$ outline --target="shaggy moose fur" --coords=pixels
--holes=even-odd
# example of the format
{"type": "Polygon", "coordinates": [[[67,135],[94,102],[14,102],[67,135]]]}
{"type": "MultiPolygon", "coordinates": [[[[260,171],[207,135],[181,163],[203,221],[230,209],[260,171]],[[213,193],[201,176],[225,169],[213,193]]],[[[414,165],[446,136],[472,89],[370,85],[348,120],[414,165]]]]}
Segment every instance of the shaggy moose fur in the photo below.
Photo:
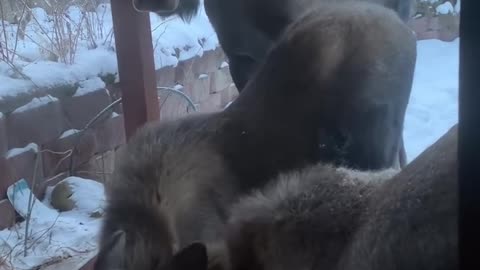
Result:
{"type": "MultiPolygon", "coordinates": [[[[384,5],[398,12],[405,21],[409,18],[412,0],[252,0],[205,0],[205,8],[223,49],[228,57],[233,80],[239,90],[243,89],[247,82],[263,62],[272,45],[282,34],[287,25],[301,17],[305,11],[309,12],[317,8],[329,10],[331,4],[339,4],[355,6],[359,2],[372,2],[384,5]]],[[[383,90],[391,89],[396,91],[383,91],[380,98],[374,89],[371,95],[365,96],[366,104],[376,103],[380,99],[384,100],[373,108],[364,107],[360,115],[351,115],[340,106],[335,113],[351,119],[375,119],[365,134],[349,134],[350,130],[354,133],[363,133],[363,127],[369,125],[364,121],[355,121],[339,130],[328,130],[327,133],[320,131],[320,141],[327,138],[335,142],[340,151],[349,136],[370,136],[375,133],[374,137],[381,138],[377,145],[388,149],[389,155],[382,162],[391,167],[394,161],[402,167],[407,163],[407,159],[403,139],[403,120],[411,90],[416,54],[413,38],[397,36],[398,40],[392,40],[385,44],[382,35],[371,34],[377,31],[375,24],[383,22],[354,19],[357,24],[352,26],[358,34],[368,36],[372,49],[367,49],[360,45],[360,50],[365,50],[372,54],[367,57],[376,62],[356,64],[365,65],[365,69],[386,69],[381,72],[371,72],[380,83],[373,83],[374,79],[366,77],[365,81],[373,82],[368,85],[358,85],[359,88],[370,87],[383,90]],[[382,45],[381,53],[372,48],[382,45]],[[392,83],[382,84],[386,80],[399,83],[396,85],[392,83]]],[[[320,35],[316,38],[339,38],[342,42],[357,42],[355,34],[348,38],[352,41],[347,41],[341,38],[349,35],[349,28],[333,27],[326,21],[321,27],[326,27],[308,35],[320,35]]],[[[362,156],[369,156],[364,163],[373,163],[371,167],[366,167],[362,164],[353,164],[361,169],[380,169],[377,158],[383,159],[384,153],[377,153],[378,147],[372,147],[369,141],[361,141],[361,147],[373,149],[371,154],[366,154],[363,149],[347,150],[353,152],[360,151],[362,156]]],[[[179,0],[178,8],[174,11],[187,21],[196,13],[199,4],[198,0],[179,0]]],[[[159,12],[159,0],[139,0],[135,3],[138,9],[154,11],[162,15],[169,15],[173,12],[159,12]]],[[[289,68],[287,77],[299,76],[301,72],[308,71],[307,67],[299,66],[298,69],[289,68]]],[[[302,83],[310,83],[311,88],[322,89],[310,77],[302,83]]],[[[345,99],[357,102],[352,92],[346,92],[345,99]]],[[[316,61],[329,63],[329,55],[324,55],[325,59],[320,58],[316,61]]],[[[270,87],[278,95],[282,95],[280,90],[270,87]]],[[[332,41],[325,40],[324,44],[333,45],[332,41]]],[[[310,55],[303,53],[305,62],[310,55]]],[[[352,75],[358,77],[365,74],[357,73],[352,75]]],[[[317,99],[305,102],[319,102],[317,99]]],[[[292,88],[301,88],[292,84],[292,88]]],[[[349,56],[345,55],[346,61],[349,56]]],[[[360,39],[367,39],[359,36],[360,39]]],[[[338,15],[333,13],[328,15],[338,15]]]]}
{"type": "Polygon", "coordinates": [[[415,61],[415,40],[410,31],[394,13],[380,6],[359,2],[354,5],[328,5],[303,17],[288,28],[285,34],[266,59],[265,63],[238,98],[225,110],[216,113],[195,115],[176,121],[165,123],[152,123],[139,130],[119,152],[111,186],[106,186],[108,203],[101,236],[101,249],[96,269],[158,269],[165,265],[177,251],[182,252],[192,242],[206,243],[208,248],[222,250],[222,245],[211,246],[223,238],[229,208],[239,197],[255,188],[261,188],[272,178],[283,172],[304,167],[319,161],[337,164],[351,164],[364,167],[387,167],[395,162],[387,159],[398,149],[397,139],[388,139],[393,145],[384,141],[400,131],[404,111],[398,112],[393,104],[406,103],[401,94],[411,88],[411,68],[415,61]],[[319,126],[311,123],[322,123],[320,130],[326,134],[332,130],[340,130],[347,134],[347,146],[338,153],[336,144],[326,139],[318,140],[319,126]],[[378,111],[395,119],[393,130],[387,129],[378,111]],[[317,143],[321,143],[320,152],[317,143]]]}
{"type": "Polygon", "coordinates": [[[321,8],[325,3],[348,2],[362,1],[375,3],[394,10],[403,21],[406,22],[410,19],[413,6],[413,0],[243,0],[241,6],[243,13],[255,26],[255,28],[272,41],[276,40],[281,34],[287,26],[301,16],[307,11],[312,8],[321,8]]]}
{"type": "MultiPolygon", "coordinates": [[[[298,269],[329,270],[333,269],[354,270],[379,270],[410,269],[423,270],[458,269],[457,200],[457,126],[455,126],[397,175],[391,170],[376,172],[360,172],[319,164],[310,168],[280,176],[264,189],[242,198],[233,208],[227,229],[230,264],[216,269],[247,270],[285,270],[298,269]]],[[[209,256],[218,256],[214,250],[209,256]]]]}
{"type": "MultiPolygon", "coordinates": [[[[261,117],[271,117],[272,121],[289,123],[280,130],[276,130],[269,136],[264,136],[266,140],[293,132],[305,138],[316,138],[318,148],[312,149],[322,162],[335,160],[335,164],[363,170],[375,170],[404,164],[406,160],[399,160],[399,153],[403,152],[402,134],[405,113],[411,89],[416,56],[416,41],[409,28],[392,12],[380,6],[363,2],[353,2],[342,4],[324,4],[321,8],[308,13],[290,26],[277,45],[270,53],[263,66],[241,94],[227,110],[240,112],[239,118],[253,120],[248,125],[255,126],[261,117]],[[306,123],[317,130],[301,131],[306,123]],[[291,111],[303,111],[303,117],[291,111]],[[289,130],[299,128],[295,131],[289,130]]],[[[292,141],[290,137],[285,137],[285,141],[292,141]]],[[[298,138],[298,143],[302,144],[302,138],[298,138]]],[[[292,146],[297,147],[296,142],[292,146]]]]}

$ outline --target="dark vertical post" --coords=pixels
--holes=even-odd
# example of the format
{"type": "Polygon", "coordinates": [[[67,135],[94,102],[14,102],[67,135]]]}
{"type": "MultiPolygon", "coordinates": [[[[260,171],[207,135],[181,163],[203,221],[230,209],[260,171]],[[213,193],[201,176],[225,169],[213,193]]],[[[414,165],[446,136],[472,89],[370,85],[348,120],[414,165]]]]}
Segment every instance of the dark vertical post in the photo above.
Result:
{"type": "Polygon", "coordinates": [[[149,121],[158,119],[159,115],[158,96],[156,90],[156,79],[154,67],[152,38],[151,35],[151,28],[148,13],[139,12],[134,9],[131,0],[112,0],[111,2],[119,75],[124,115],[126,135],[128,139],[135,131],[139,127],[149,121]]]}
{"type": "Polygon", "coordinates": [[[480,269],[480,260],[478,257],[478,246],[480,242],[479,232],[480,232],[480,151],[480,76],[480,36],[479,25],[480,19],[478,15],[480,8],[480,0],[462,0],[460,23],[460,41],[459,106],[459,135],[458,139],[459,177],[459,230],[460,264],[460,269],[480,269]]]}

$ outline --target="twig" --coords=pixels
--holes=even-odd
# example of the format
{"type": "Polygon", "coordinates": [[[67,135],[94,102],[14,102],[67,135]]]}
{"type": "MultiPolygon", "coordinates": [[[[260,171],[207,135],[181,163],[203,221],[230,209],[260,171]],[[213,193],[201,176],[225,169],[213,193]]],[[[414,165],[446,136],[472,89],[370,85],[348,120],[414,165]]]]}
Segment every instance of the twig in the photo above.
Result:
{"type": "Polygon", "coordinates": [[[32,10],[31,9],[24,0],[17,0],[19,1],[31,12],[32,12],[32,18],[35,22],[36,24],[40,29],[44,36],[49,40],[52,45],[55,43],[50,37],[47,30],[44,29],[42,25],[38,20],[33,14],[32,10]]]}
{"type": "Polygon", "coordinates": [[[179,95],[186,99],[187,101],[194,111],[197,111],[196,107],[194,103],[190,98],[190,97],[181,91],[178,90],[170,87],[159,87],[161,86],[157,87],[157,90],[163,90],[178,94],[179,95]]]}
{"type": "MultiPolygon", "coordinates": [[[[71,247],[60,247],[55,250],[57,251],[63,249],[67,249],[72,251],[78,253],[82,254],[91,252],[91,249],[88,249],[83,251],[75,249],[71,247]]],[[[92,248],[94,248],[93,246],[92,248]]]]}
{"type": "Polygon", "coordinates": [[[87,130],[102,116],[111,109],[122,101],[121,97],[110,104],[98,113],[87,123],[83,129],[79,131],[80,134],[73,148],[73,152],[70,159],[69,174],[71,176],[73,176],[73,172],[74,154],[76,151],[79,143],[81,139],[87,130]]]}
{"type": "MultiPolygon", "coordinates": [[[[79,174],[81,173],[85,173],[86,174],[90,173],[98,175],[103,175],[101,176],[108,175],[112,175],[113,173],[114,172],[98,171],[92,171],[84,170],[80,170],[75,172],[79,174]]],[[[104,180],[105,182],[105,179],[104,180]]]]}
{"type": "MultiPolygon", "coordinates": [[[[1,1],[0,2],[0,14],[1,18],[0,18],[2,25],[2,30],[4,37],[5,41],[4,42],[6,48],[8,48],[8,37],[6,32],[6,28],[5,21],[2,19],[5,18],[4,13],[3,5],[1,1]]],[[[9,56],[8,50],[5,52],[5,56],[8,62],[9,56]]]]}
{"type": "Polygon", "coordinates": [[[32,84],[34,87],[39,88],[28,75],[24,74],[19,68],[14,65],[15,64],[7,60],[6,64],[16,73],[26,80],[29,80],[32,84]]]}
{"type": "Polygon", "coordinates": [[[68,20],[66,23],[69,39],[69,45],[70,49],[69,52],[70,60],[70,64],[74,64],[74,58],[76,54],[79,39],[83,32],[82,31],[82,26],[84,21],[86,21],[86,13],[82,13],[82,17],[80,18],[80,22],[78,23],[71,19],[69,15],[65,14],[64,17],[68,20]],[[71,27],[72,23],[74,25],[75,29],[75,34],[72,34],[71,27]]]}
{"type": "Polygon", "coordinates": [[[112,27],[109,31],[109,32],[106,37],[104,42],[103,43],[104,47],[107,43],[107,41],[110,47],[113,41],[114,33],[113,34],[113,29],[112,27]]]}
{"type": "Polygon", "coordinates": [[[83,130],[85,130],[91,127],[104,113],[110,110],[115,106],[121,102],[123,102],[122,101],[121,97],[110,104],[102,110],[89,121],[86,125],[83,130]]]}
{"type": "Polygon", "coordinates": [[[106,176],[105,165],[105,153],[103,153],[101,154],[102,170],[102,179],[104,183],[106,182],[106,178],[105,174],[106,176]]]}
{"type": "Polygon", "coordinates": [[[26,9],[27,8],[23,7],[22,11],[17,28],[15,39],[15,41],[14,45],[12,58],[9,60],[13,63],[16,54],[18,43],[18,41],[20,36],[19,34],[21,30],[20,29],[20,24],[21,22],[24,18],[24,16],[26,9]]]}
{"type": "Polygon", "coordinates": [[[52,171],[52,172],[56,172],[58,168],[61,164],[64,161],[68,158],[73,154],[73,149],[70,149],[66,151],[62,152],[57,152],[46,149],[41,151],[42,152],[47,152],[52,154],[61,155],[66,155],[60,159],[57,163],[52,171]]]}
{"type": "Polygon", "coordinates": [[[31,213],[33,209],[34,203],[36,201],[32,201],[34,197],[34,193],[36,182],[37,170],[39,162],[41,155],[41,153],[37,153],[35,156],[35,162],[33,175],[32,180],[32,185],[31,190],[29,195],[28,206],[28,210],[26,219],[25,234],[24,239],[25,237],[24,248],[24,257],[28,256],[27,255],[27,246],[29,230],[30,221],[31,217],[31,213]]]}
{"type": "MultiPolygon", "coordinates": [[[[155,45],[153,50],[156,51],[156,49],[158,46],[160,38],[163,36],[166,31],[168,27],[168,24],[164,29],[162,33],[159,34],[155,41],[155,45]]],[[[155,30],[152,30],[152,34],[153,32],[155,30]]]]}
{"type": "Polygon", "coordinates": [[[13,265],[12,261],[13,257],[12,254],[13,254],[15,249],[19,246],[21,246],[22,243],[19,241],[17,244],[12,247],[8,247],[11,249],[2,257],[5,257],[1,260],[0,261],[0,267],[3,264],[7,264],[7,260],[8,258],[8,263],[10,267],[13,265]]]}
{"type": "Polygon", "coordinates": [[[58,214],[53,222],[49,227],[44,230],[43,230],[42,234],[41,234],[33,240],[29,247],[30,248],[31,248],[43,237],[48,233],[50,232],[52,228],[56,225],[56,221],[57,222],[60,215],[61,214],[58,214]]]}
{"type": "MultiPolygon", "coordinates": [[[[70,156],[69,176],[73,176],[74,153],[76,152],[79,143],[82,137],[89,128],[102,116],[107,112],[111,110],[113,107],[122,102],[122,98],[119,98],[113,102],[106,107],[98,113],[87,123],[83,129],[79,131],[80,134],[72,150],[72,154],[70,156]]],[[[186,99],[190,106],[194,111],[198,111],[195,105],[191,99],[184,93],[180,91],[170,87],[157,87],[157,90],[161,91],[163,90],[171,92],[179,95],[186,99]]]]}

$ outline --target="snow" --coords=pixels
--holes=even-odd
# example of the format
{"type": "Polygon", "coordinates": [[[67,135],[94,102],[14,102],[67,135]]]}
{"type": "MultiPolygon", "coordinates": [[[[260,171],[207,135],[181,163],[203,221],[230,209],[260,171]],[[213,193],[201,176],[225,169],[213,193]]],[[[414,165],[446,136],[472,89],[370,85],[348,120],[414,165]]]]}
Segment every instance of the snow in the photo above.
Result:
{"type": "MultiPolygon", "coordinates": [[[[29,212],[29,207],[31,191],[27,182],[25,179],[20,179],[19,181],[8,187],[7,192],[7,196],[12,205],[16,211],[22,218],[27,219],[29,212]]],[[[43,204],[38,201],[35,196],[32,196],[32,209],[30,213],[30,216],[32,224],[40,222],[43,223],[51,223],[55,222],[56,217],[58,213],[54,210],[47,207],[43,204]]]]}
{"type": "Polygon", "coordinates": [[[461,9],[461,0],[458,0],[457,3],[456,2],[454,9],[455,7],[455,12],[458,13],[460,13],[461,9]]]}
{"type": "Polygon", "coordinates": [[[36,97],[32,99],[32,101],[14,110],[13,113],[19,113],[37,108],[48,104],[52,102],[58,101],[58,99],[50,95],[47,95],[47,96],[36,98],[36,97]]]}
{"type": "Polygon", "coordinates": [[[5,157],[8,159],[22,154],[29,151],[32,151],[36,153],[38,152],[38,145],[34,143],[29,143],[28,145],[22,148],[15,148],[11,149],[6,153],[5,157]]]}
{"type": "Polygon", "coordinates": [[[202,56],[204,51],[208,51],[216,49],[219,45],[218,39],[215,32],[212,27],[205,12],[203,4],[199,10],[198,14],[192,18],[191,24],[186,24],[177,16],[173,16],[163,19],[155,15],[151,14],[150,18],[152,30],[152,38],[155,51],[154,59],[156,69],[166,66],[175,66],[181,61],[189,59],[196,56],[202,56]],[[162,44],[161,48],[158,44],[162,44]]]}
{"type": "MultiPolygon", "coordinates": [[[[461,5],[461,0],[458,0],[455,5],[455,7],[454,8],[451,2],[447,0],[443,3],[437,6],[436,9],[437,14],[439,14],[460,13],[461,5]]],[[[433,5],[438,3],[442,0],[421,0],[421,2],[427,2],[433,5]]]]}
{"type": "MultiPolygon", "coordinates": [[[[48,188],[43,202],[36,200],[32,212],[33,219],[31,219],[29,237],[27,241],[29,247],[27,257],[23,256],[23,250],[25,238],[25,221],[17,224],[11,228],[0,231],[0,254],[13,269],[36,269],[40,266],[59,262],[69,258],[83,257],[84,260],[95,253],[97,249],[97,238],[101,224],[101,219],[89,217],[91,212],[104,209],[105,201],[103,185],[95,181],[76,177],[70,177],[64,180],[71,185],[74,192],[72,196],[76,206],[73,210],[60,213],[49,207],[49,203],[52,187],[48,188]]],[[[14,202],[15,208],[20,214],[26,215],[30,190],[25,181],[20,181],[9,188],[10,194],[9,199],[14,202]]],[[[59,269],[58,266],[52,269],[59,269]]]]}
{"type": "Polygon", "coordinates": [[[61,134],[62,135],[58,138],[61,139],[62,139],[77,133],[81,131],[80,130],[74,129],[70,129],[68,130],[67,130],[61,134]]]}
{"type": "MultiPolygon", "coordinates": [[[[38,88],[48,88],[74,84],[81,81],[94,79],[99,76],[110,74],[118,74],[111,10],[110,4],[100,4],[95,11],[82,14],[81,10],[75,7],[70,7],[67,11],[65,17],[69,23],[74,35],[78,34],[79,38],[76,46],[66,43],[61,43],[66,49],[65,56],[56,61],[51,60],[58,57],[59,43],[55,41],[55,27],[54,20],[41,8],[33,8],[32,13],[35,18],[26,26],[24,39],[16,39],[17,33],[17,25],[6,23],[6,35],[0,34],[0,41],[4,42],[5,35],[10,46],[17,43],[17,53],[12,63],[0,62],[0,101],[6,97],[31,92],[38,88]],[[94,30],[86,24],[87,18],[94,30]]],[[[185,23],[177,16],[173,16],[163,19],[154,13],[150,13],[150,18],[152,33],[152,43],[154,47],[154,61],[156,69],[167,66],[176,66],[181,61],[198,56],[202,56],[205,51],[213,50],[219,47],[218,39],[210,23],[202,5],[197,15],[192,19],[191,23],[185,23]]]]}
{"type": "MultiPolygon", "coordinates": [[[[94,212],[98,211],[103,212],[105,205],[105,201],[104,188],[102,184],[98,182],[93,180],[76,177],[69,177],[62,181],[69,183],[69,185],[72,189],[73,195],[72,193],[71,199],[75,202],[75,206],[74,210],[83,214],[88,215],[94,212]]],[[[49,205],[49,201],[51,197],[51,193],[54,187],[47,188],[45,199],[44,198],[45,203],[49,205]]]]}
{"type": "Polygon", "coordinates": [[[180,84],[176,84],[173,88],[175,90],[182,91],[184,87],[182,87],[184,86],[180,84]]]}
{"type": "Polygon", "coordinates": [[[433,4],[439,1],[440,0],[421,0],[421,2],[428,2],[432,4],[433,4]]]}
{"type": "Polygon", "coordinates": [[[226,109],[234,102],[232,101],[228,102],[225,106],[224,109],[226,109]]]}
{"type": "Polygon", "coordinates": [[[102,80],[98,77],[93,77],[95,78],[88,79],[81,82],[79,87],[76,91],[74,96],[81,96],[89,93],[106,87],[106,85],[103,80],[102,80]]]}
{"type": "Polygon", "coordinates": [[[450,14],[454,13],[455,10],[451,2],[448,1],[436,7],[436,12],[439,14],[450,14]]]}
{"type": "Polygon", "coordinates": [[[408,161],[411,161],[446,132],[451,127],[458,122],[458,84],[459,48],[459,40],[458,38],[452,42],[444,42],[437,40],[428,40],[418,41],[417,49],[418,53],[412,91],[406,114],[404,130],[404,138],[408,161]]]}
{"type": "Polygon", "coordinates": [[[229,66],[229,64],[227,62],[223,61],[220,66],[220,68],[224,68],[229,66]]]}

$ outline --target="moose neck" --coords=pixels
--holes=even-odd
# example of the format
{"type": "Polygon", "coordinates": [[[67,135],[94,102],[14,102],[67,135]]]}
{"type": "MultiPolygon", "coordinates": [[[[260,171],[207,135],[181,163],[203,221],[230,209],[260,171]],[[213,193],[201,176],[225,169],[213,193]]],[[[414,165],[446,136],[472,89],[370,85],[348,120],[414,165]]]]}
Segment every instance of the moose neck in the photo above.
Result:
{"type": "MultiPolygon", "coordinates": [[[[316,160],[316,141],[317,129],[321,120],[319,118],[321,106],[311,101],[316,99],[310,95],[316,92],[309,88],[309,82],[301,67],[297,66],[300,61],[292,61],[290,56],[281,50],[276,50],[274,55],[269,56],[239,96],[222,114],[233,120],[227,130],[229,140],[223,145],[225,154],[235,161],[233,166],[240,172],[243,179],[251,179],[260,184],[282,171],[301,167],[316,160]]],[[[252,184],[248,180],[248,185],[252,184]]]]}

